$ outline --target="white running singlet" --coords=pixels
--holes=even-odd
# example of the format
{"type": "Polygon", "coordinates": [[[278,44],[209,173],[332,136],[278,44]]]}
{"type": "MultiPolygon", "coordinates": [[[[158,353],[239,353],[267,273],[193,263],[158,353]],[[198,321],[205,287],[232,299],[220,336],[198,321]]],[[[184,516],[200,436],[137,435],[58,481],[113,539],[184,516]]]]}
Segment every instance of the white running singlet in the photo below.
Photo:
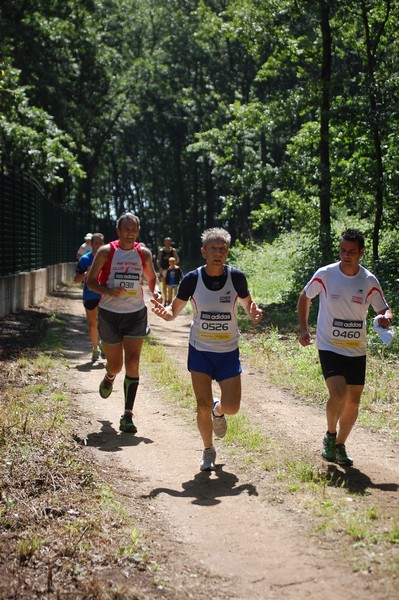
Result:
{"type": "Polygon", "coordinates": [[[318,295],[320,302],[317,323],[316,345],[319,350],[332,351],[347,356],[363,356],[366,352],[366,317],[370,305],[377,312],[387,309],[388,305],[384,297],[378,279],[369,271],[360,265],[357,275],[351,276],[346,275],[340,270],[338,262],[323,267],[318,270],[304,288],[307,297],[311,299],[318,295]]]}
{"type": "Polygon", "coordinates": [[[231,275],[231,269],[227,266],[227,278],[224,287],[218,291],[212,291],[206,288],[202,278],[201,269],[197,269],[198,279],[194,294],[191,298],[191,302],[193,310],[193,319],[190,330],[189,343],[195,348],[200,351],[219,352],[229,352],[238,348],[239,338],[239,333],[237,321],[237,303],[238,295],[234,288],[231,275]]]}

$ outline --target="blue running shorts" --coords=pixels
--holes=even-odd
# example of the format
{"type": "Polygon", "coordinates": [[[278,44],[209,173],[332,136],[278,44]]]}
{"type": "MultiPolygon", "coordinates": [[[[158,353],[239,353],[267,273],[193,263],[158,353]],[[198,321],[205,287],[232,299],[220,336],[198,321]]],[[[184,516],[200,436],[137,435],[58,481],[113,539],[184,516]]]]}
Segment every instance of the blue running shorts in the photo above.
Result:
{"type": "Polygon", "coordinates": [[[187,366],[189,371],[194,371],[207,374],[214,380],[221,381],[240,375],[242,371],[239,354],[239,349],[228,352],[220,353],[204,351],[200,351],[196,349],[190,343],[189,349],[187,366]]]}

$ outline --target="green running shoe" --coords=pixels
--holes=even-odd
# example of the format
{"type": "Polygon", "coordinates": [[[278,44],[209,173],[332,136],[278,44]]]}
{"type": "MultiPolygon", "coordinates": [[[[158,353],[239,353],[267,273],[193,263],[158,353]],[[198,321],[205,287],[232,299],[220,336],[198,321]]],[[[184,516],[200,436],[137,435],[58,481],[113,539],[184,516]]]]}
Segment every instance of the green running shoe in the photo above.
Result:
{"type": "Polygon", "coordinates": [[[347,455],[346,449],[344,444],[337,444],[336,447],[336,457],[335,462],[339,464],[340,465],[347,466],[351,466],[353,465],[353,461],[351,457],[347,455]]]}
{"type": "Polygon", "coordinates": [[[323,449],[321,453],[322,458],[327,461],[331,462],[335,462],[336,458],[336,435],[331,435],[327,431],[323,439],[323,449]]]}
{"type": "Polygon", "coordinates": [[[137,429],[133,422],[131,414],[125,414],[121,416],[120,421],[120,426],[119,428],[121,432],[132,433],[134,434],[137,433],[137,429]]]}
{"type": "Polygon", "coordinates": [[[100,352],[99,348],[93,348],[92,353],[92,357],[91,359],[92,363],[96,362],[99,358],[100,356],[100,352]]]}
{"type": "Polygon", "coordinates": [[[112,382],[105,378],[101,381],[99,388],[99,392],[101,397],[105,399],[109,397],[112,391],[113,387],[113,380],[112,382]]]}

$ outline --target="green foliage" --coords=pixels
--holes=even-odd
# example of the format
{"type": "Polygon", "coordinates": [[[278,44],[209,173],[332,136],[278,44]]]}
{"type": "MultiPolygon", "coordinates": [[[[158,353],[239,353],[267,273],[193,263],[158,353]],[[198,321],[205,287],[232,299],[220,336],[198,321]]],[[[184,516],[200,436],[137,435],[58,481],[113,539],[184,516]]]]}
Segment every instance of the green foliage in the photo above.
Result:
{"type": "Polygon", "coordinates": [[[265,242],[258,244],[243,244],[237,243],[230,251],[229,262],[244,271],[250,283],[251,294],[256,301],[266,305],[283,302],[287,295],[291,292],[295,273],[299,266],[299,256],[306,239],[304,235],[295,235],[291,233],[279,235],[272,243],[265,242]]]}
{"type": "MultiPolygon", "coordinates": [[[[232,264],[246,272],[252,295],[263,308],[262,324],[256,330],[256,337],[241,340],[241,352],[250,357],[253,363],[267,369],[271,381],[277,385],[288,389],[298,397],[313,403],[324,404],[326,393],[315,344],[303,349],[298,343],[298,323],[296,311],[297,301],[301,290],[320,263],[314,237],[310,235],[281,234],[273,242],[257,245],[235,245],[230,256],[232,264]]],[[[387,347],[371,329],[371,321],[374,314],[370,309],[368,321],[368,382],[362,397],[362,410],[358,418],[362,425],[390,430],[393,436],[397,435],[399,420],[399,375],[396,365],[399,348],[399,335],[394,324],[396,334],[391,344],[387,347]]],[[[392,263],[387,262],[385,274],[380,273],[380,282],[388,300],[396,312],[398,286],[395,256],[397,245],[395,236],[385,236],[382,242],[383,253],[392,250],[392,263]]],[[[338,239],[343,230],[349,227],[365,228],[366,222],[348,216],[342,211],[340,220],[336,220],[333,232],[334,245],[338,248],[338,239]]],[[[313,302],[309,322],[313,332],[316,325],[318,302],[313,302]]],[[[247,315],[240,315],[240,328],[244,333],[249,327],[247,315]]],[[[366,253],[364,263],[369,266],[366,253]]]]}
{"type": "MultiPolygon", "coordinates": [[[[235,240],[261,239],[286,231],[307,232],[318,241],[320,217],[320,78],[322,54],[319,3],[288,0],[265,2],[251,0],[182,2],[178,0],[109,0],[95,3],[77,0],[25,2],[4,1],[0,15],[2,63],[0,95],[0,152],[9,160],[34,173],[53,198],[94,212],[99,216],[114,216],[129,208],[142,217],[142,239],[157,247],[166,233],[172,235],[187,262],[197,255],[199,233],[215,223],[229,228],[235,240]]],[[[375,242],[397,224],[399,96],[399,42],[395,31],[399,15],[398,3],[376,0],[368,4],[362,2],[330,4],[332,43],[328,145],[332,226],[341,212],[376,225],[375,242]],[[376,221],[377,200],[382,203],[383,222],[376,221]]]]}
{"type": "Polygon", "coordinates": [[[66,172],[75,181],[84,176],[76,155],[76,147],[71,136],[57,127],[52,116],[43,109],[32,106],[29,101],[26,88],[20,84],[21,72],[8,66],[2,73],[0,85],[0,156],[19,165],[25,170],[30,172],[42,182],[52,187],[62,182],[66,172]]]}

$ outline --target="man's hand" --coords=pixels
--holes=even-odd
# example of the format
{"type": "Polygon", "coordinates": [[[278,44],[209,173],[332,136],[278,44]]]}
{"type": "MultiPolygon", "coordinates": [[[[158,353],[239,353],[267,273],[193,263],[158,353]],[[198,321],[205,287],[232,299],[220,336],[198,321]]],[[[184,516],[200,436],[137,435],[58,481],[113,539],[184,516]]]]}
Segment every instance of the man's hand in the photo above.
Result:
{"type": "Polygon", "coordinates": [[[158,316],[162,318],[167,321],[169,321],[173,320],[173,314],[168,310],[166,309],[171,309],[171,306],[165,307],[159,302],[155,299],[150,300],[153,305],[152,312],[153,312],[158,316]]]}
{"type": "Polygon", "coordinates": [[[388,315],[387,317],[384,315],[379,315],[378,321],[378,325],[384,328],[389,328],[392,324],[392,320],[388,315]]]}
{"type": "Polygon", "coordinates": [[[303,346],[311,345],[314,343],[312,339],[311,338],[309,331],[305,331],[301,333],[299,339],[299,343],[303,346]]]}
{"type": "Polygon", "coordinates": [[[162,296],[161,292],[157,291],[154,290],[153,295],[153,299],[157,301],[158,302],[162,301],[162,296]]]}
{"type": "Polygon", "coordinates": [[[106,293],[105,291],[101,292],[103,295],[107,295],[113,297],[118,297],[126,295],[126,290],[123,288],[119,287],[115,287],[113,288],[106,288],[106,293]]]}
{"type": "Polygon", "coordinates": [[[252,302],[250,306],[249,316],[251,320],[254,324],[258,324],[262,318],[263,311],[259,308],[255,302],[252,302]]]}

